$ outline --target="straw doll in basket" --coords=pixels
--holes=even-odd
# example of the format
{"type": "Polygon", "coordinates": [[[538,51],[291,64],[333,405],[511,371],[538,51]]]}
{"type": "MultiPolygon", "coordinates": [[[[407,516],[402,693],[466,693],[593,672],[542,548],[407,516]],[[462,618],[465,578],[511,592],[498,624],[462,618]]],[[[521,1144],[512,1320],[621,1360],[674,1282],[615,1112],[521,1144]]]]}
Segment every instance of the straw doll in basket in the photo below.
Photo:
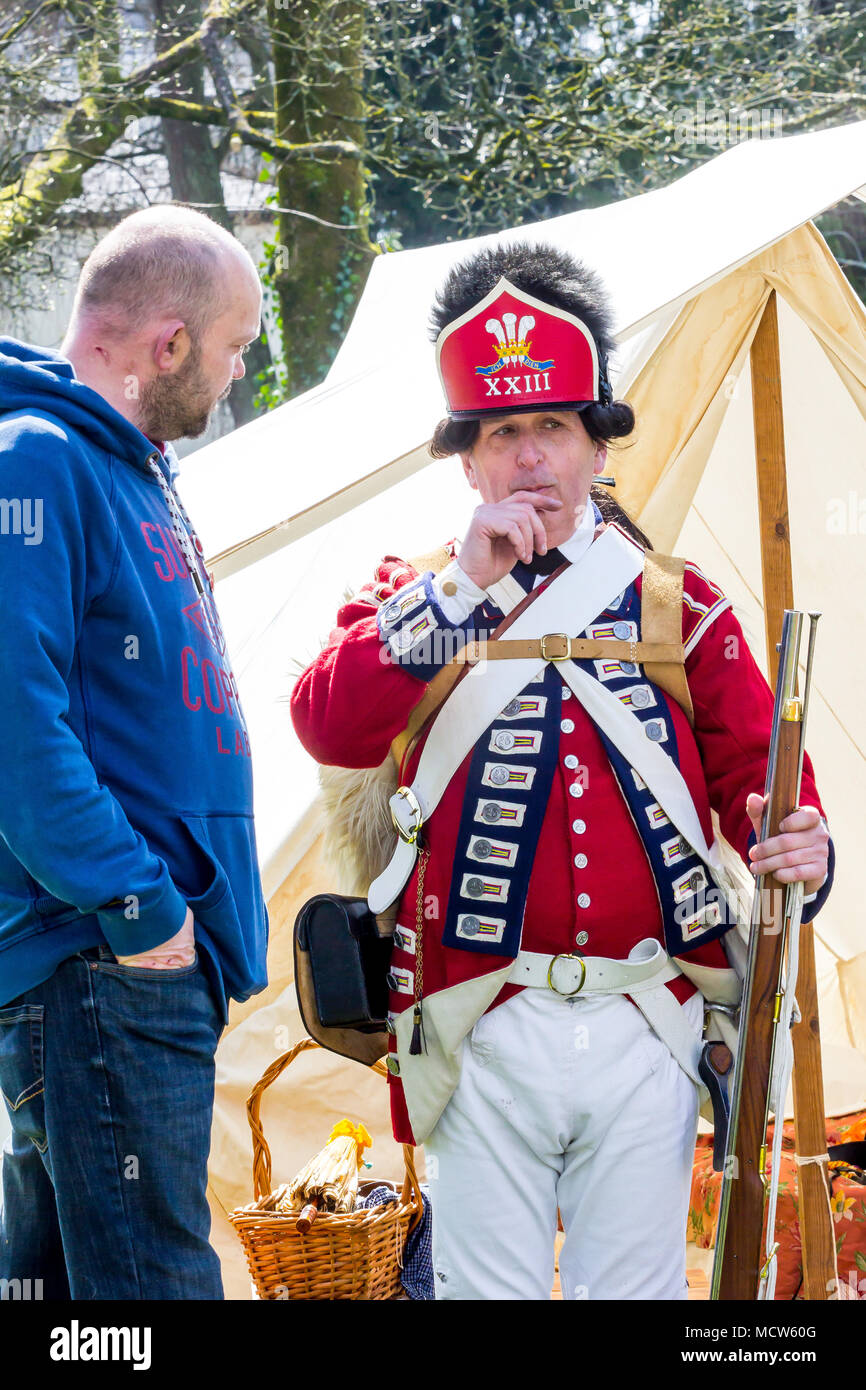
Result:
{"type": "Polygon", "coordinates": [[[333,1128],[325,1148],[315,1155],[277,1197],[275,1210],[298,1213],[296,1225],[301,1234],[306,1234],[320,1211],[344,1213],[353,1211],[357,1199],[359,1174],[365,1149],[371,1145],[372,1139],[363,1124],[356,1125],[344,1118],[333,1128]]]}

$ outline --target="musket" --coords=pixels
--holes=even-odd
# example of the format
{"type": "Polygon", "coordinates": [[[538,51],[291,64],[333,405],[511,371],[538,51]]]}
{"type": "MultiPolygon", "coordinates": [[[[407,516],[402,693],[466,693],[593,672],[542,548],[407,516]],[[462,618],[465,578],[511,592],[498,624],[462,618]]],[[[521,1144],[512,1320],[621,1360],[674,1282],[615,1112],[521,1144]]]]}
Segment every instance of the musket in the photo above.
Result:
{"type": "MultiPolygon", "coordinates": [[[[794,991],[797,975],[788,971],[788,953],[793,942],[795,955],[803,898],[803,881],[787,884],[768,874],[756,879],[750,927],[747,964],[740,1007],[737,1053],[731,1081],[730,1106],[710,1299],[755,1300],[764,1295],[773,1252],[765,1259],[761,1254],[768,1189],[767,1141],[771,1088],[778,1048],[791,1042],[779,1037],[779,1022],[791,1012],[783,1008],[786,990],[794,991]]],[[[804,613],[785,609],[776,686],[760,840],[780,834],[780,824],[799,804],[806,722],[818,613],[811,613],[808,652],[802,696],[798,694],[798,664],[804,613]]],[[[777,1096],[776,1127],[782,1124],[785,1095],[777,1096]]]]}

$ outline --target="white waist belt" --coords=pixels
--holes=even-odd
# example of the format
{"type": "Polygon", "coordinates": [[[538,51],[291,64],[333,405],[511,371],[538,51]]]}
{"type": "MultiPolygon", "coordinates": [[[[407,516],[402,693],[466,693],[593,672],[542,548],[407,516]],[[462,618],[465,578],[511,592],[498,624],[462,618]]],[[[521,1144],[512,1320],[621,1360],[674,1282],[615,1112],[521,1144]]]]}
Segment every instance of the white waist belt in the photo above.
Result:
{"type": "Polygon", "coordinates": [[[594,993],[631,993],[661,986],[674,979],[681,973],[657,940],[648,939],[635,947],[628,960],[617,960],[603,957],[558,955],[519,951],[508,979],[512,983],[526,986],[547,987],[564,996],[594,993]]]}
{"type": "Polygon", "coordinates": [[[702,1105],[707,1094],[697,1070],[703,1041],[695,1034],[678,1001],[665,984],[683,974],[657,939],[646,938],[633,948],[627,960],[547,954],[524,951],[518,953],[508,977],[510,983],[533,987],[547,987],[564,997],[580,997],[591,994],[628,994],[686,1073],[700,1087],[702,1105]]]}

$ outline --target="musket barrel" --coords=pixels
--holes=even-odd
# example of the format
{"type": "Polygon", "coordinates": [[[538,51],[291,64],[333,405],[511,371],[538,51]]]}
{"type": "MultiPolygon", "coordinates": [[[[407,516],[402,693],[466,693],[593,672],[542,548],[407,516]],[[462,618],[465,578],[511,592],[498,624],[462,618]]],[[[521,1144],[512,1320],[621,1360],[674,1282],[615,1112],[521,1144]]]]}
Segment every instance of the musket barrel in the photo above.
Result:
{"type": "MultiPolygon", "coordinates": [[[[770,875],[757,878],[751,917],[747,966],[740,1011],[737,1052],[732,1081],[730,1116],[716,1236],[716,1248],[710,1298],[756,1300],[762,1264],[761,1243],[765,1206],[765,1171],[767,1100],[771,1079],[778,995],[786,944],[787,886],[770,875]]],[[[784,616],[765,787],[765,800],[760,840],[779,834],[779,823],[797,806],[802,759],[802,706],[797,697],[798,662],[804,614],[786,609],[784,616]]]]}
{"type": "Polygon", "coordinates": [[[763,813],[761,840],[768,837],[770,800],[776,777],[779,745],[786,705],[795,695],[797,687],[797,677],[803,617],[803,613],[795,610],[785,610],[784,615],[771,731],[771,735],[765,784],[765,795],[768,799],[763,813]]]}

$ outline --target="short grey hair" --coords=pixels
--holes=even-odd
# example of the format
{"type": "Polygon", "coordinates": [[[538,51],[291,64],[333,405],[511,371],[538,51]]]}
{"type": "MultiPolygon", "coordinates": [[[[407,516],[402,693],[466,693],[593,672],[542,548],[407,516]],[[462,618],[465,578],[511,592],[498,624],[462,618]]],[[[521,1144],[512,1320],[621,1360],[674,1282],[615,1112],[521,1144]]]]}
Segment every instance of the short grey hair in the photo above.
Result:
{"type": "Polygon", "coordinates": [[[181,318],[194,338],[198,338],[221,309],[225,296],[225,254],[248,255],[239,242],[217,223],[193,209],[169,204],[152,206],[127,216],[100,240],[88,256],[81,271],[72,318],[96,316],[107,329],[120,337],[156,316],[181,318]]]}

